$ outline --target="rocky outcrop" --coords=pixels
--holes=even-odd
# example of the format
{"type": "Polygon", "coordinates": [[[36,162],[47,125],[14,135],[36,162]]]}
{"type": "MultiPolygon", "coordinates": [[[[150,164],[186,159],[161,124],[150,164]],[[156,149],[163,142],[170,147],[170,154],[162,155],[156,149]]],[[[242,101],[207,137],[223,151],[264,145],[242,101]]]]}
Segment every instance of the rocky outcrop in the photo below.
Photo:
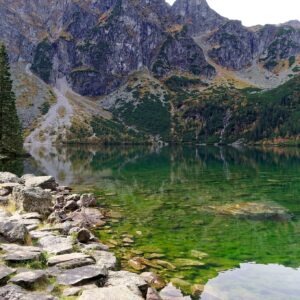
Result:
{"type": "Polygon", "coordinates": [[[218,28],[225,23],[227,19],[221,16],[210,8],[206,0],[176,0],[172,8],[173,13],[178,17],[179,17],[179,21],[189,28],[188,29],[192,36],[197,36],[206,33],[210,32],[218,28]]]}

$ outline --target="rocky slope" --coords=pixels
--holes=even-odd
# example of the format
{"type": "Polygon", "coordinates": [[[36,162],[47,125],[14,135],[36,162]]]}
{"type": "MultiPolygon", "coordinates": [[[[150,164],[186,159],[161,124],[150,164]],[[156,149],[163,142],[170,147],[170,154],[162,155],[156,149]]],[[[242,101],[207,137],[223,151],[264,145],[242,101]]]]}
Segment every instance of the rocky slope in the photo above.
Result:
{"type": "MultiPolygon", "coordinates": [[[[280,25],[270,25],[247,28],[238,21],[229,20],[219,15],[208,6],[206,0],[177,0],[172,7],[162,0],[132,0],[78,1],[74,0],[22,1],[0,0],[0,39],[8,46],[13,68],[19,111],[27,137],[26,142],[33,144],[64,142],[113,143],[170,142],[196,142],[218,141],[227,142],[244,137],[244,129],[251,125],[243,122],[226,140],[226,128],[212,129],[218,124],[226,123],[231,111],[223,101],[219,105],[222,113],[215,112],[211,121],[204,111],[210,111],[209,106],[223,98],[222,90],[228,90],[230,95],[242,88],[274,89],[295,77],[300,70],[300,34],[297,20],[280,25]],[[187,107],[195,111],[200,107],[205,110],[188,117],[185,112],[187,107]],[[201,100],[213,91],[215,95],[209,96],[212,102],[203,104],[201,100]],[[209,125],[204,137],[198,132],[209,125]]],[[[294,139],[298,132],[284,136],[280,133],[259,136],[255,141],[277,137],[294,139]]],[[[254,119],[251,126],[256,126],[258,120],[254,119]]],[[[254,141],[249,135],[247,141],[254,141]]],[[[248,110],[257,110],[253,106],[248,110]]]]}

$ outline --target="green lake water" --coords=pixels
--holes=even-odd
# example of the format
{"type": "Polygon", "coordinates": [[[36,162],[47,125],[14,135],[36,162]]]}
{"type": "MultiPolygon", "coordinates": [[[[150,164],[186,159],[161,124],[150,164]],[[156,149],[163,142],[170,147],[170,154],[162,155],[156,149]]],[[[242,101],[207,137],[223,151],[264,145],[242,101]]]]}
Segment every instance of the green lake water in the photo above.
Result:
{"type": "Polygon", "coordinates": [[[133,236],[134,244],[130,247],[118,246],[115,251],[125,268],[129,253],[143,254],[146,258],[153,253],[160,254],[162,260],[167,261],[176,266],[175,270],[155,270],[169,280],[178,278],[193,284],[199,283],[207,285],[200,299],[206,300],[300,299],[300,189],[300,149],[292,148],[242,149],[210,147],[171,147],[159,148],[137,147],[115,147],[104,148],[73,147],[56,149],[39,148],[31,151],[34,158],[25,160],[23,165],[6,165],[1,167],[13,171],[52,174],[62,184],[70,185],[81,191],[93,191],[101,197],[103,205],[114,209],[121,217],[108,224],[112,228],[99,231],[100,238],[116,240],[120,245],[125,233],[133,236]],[[244,202],[265,203],[283,208],[293,217],[289,220],[253,220],[221,215],[207,210],[207,206],[217,206],[244,202]],[[182,258],[203,262],[203,266],[179,266],[182,258]],[[195,258],[193,250],[204,252],[208,255],[201,259],[195,258]]]}

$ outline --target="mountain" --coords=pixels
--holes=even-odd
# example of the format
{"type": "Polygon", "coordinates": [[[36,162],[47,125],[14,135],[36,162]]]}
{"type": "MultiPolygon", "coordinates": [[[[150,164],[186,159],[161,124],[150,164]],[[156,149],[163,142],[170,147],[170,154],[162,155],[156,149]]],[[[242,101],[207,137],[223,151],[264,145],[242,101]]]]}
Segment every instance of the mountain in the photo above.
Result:
{"type": "Polygon", "coordinates": [[[240,140],[250,143],[270,142],[275,140],[294,141],[298,140],[298,131],[289,129],[291,119],[298,114],[298,80],[300,68],[300,33],[296,20],[279,25],[269,25],[247,28],[239,21],[226,19],[211,9],[205,0],[177,0],[172,7],[163,0],[21,0],[0,0],[0,38],[8,47],[12,66],[18,109],[26,136],[26,142],[35,145],[63,142],[114,143],[192,142],[201,143],[230,143],[240,140]],[[269,127],[261,130],[264,107],[274,115],[274,120],[264,124],[269,127]],[[277,99],[272,99],[271,94],[278,95],[277,99]]]}

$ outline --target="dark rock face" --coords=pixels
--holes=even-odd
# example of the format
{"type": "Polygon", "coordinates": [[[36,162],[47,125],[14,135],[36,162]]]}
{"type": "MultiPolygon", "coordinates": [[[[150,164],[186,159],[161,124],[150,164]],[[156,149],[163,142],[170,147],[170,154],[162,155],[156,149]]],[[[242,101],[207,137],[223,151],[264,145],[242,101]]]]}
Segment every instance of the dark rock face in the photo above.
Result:
{"type": "Polygon", "coordinates": [[[266,69],[271,70],[276,67],[279,61],[283,59],[287,59],[299,53],[300,51],[300,32],[291,26],[284,26],[280,27],[272,25],[266,25],[256,32],[244,26],[238,21],[229,21],[222,26],[210,37],[208,41],[213,47],[209,52],[209,56],[217,63],[225,67],[235,70],[238,70],[250,66],[256,58],[266,69]]]}
{"type": "Polygon", "coordinates": [[[2,17],[0,23],[0,38],[9,46],[12,60],[24,59],[32,64],[32,71],[46,82],[55,84],[56,79],[66,76],[67,80],[74,90],[83,95],[93,96],[107,94],[113,91],[126,81],[130,73],[145,67],[150,69],[163,53],[167,51],[166,61],[168,68],[163,72],[178,69],[210,77],[214,75],[214,71],[207,64],[201,49],[192,40],[186,33],[182,33],[179,40],[169,36],[167,29],[176,22],[171,10],[171,7],[162,0],[149,1],[145,0],[136,1],[128,0],[86,1],[82,4],[72,0],[43,2],[30,0],[12,2],[5,0],[0,5],[0,13],[2,17]],[[171,38],[170,48],[165,49],[165,41],[171,38]],[[18,16],[13,14],[13,10],[17,11],[18,16]]]}
{"type": "Polygon", "coordinates": [[[164,42],[160,50],[159,54],[152,67],[152,71],[159,76],[163,76],[176,69],[183,71],[189,72],[195,75],[200,75],[204,76],[208,78],[212,78],[215,74],[215,69],[210,65],[206,62],[202,49],[199,47],[197,45],[192,38],[188,36],[185,32],[180,32],[173,36],[169,35],[164,42]]]}

